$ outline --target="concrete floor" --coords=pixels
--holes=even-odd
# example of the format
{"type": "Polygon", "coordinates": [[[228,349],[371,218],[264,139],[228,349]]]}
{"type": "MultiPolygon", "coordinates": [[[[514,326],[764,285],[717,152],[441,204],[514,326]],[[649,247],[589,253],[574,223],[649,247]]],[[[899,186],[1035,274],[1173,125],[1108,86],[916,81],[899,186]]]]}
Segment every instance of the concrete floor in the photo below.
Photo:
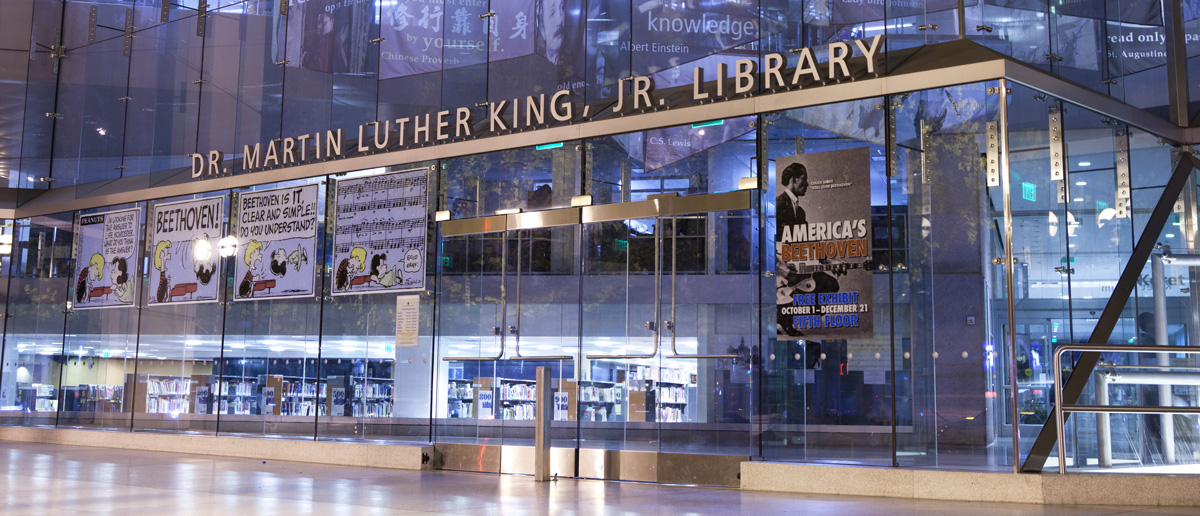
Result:
{"type": "Polygon", "coordinates": [[[242,459],[0,441],[0,501],[0,515],[9,516],[132,514],[140,516],[175,515],[310,515],[444,514],[517,516],[527,514],[671,514],[765,515],[788,514],[852,516],[874,514],[903,515],[1092,515],[1121,514],[1200,515],[1200,508],[1165,508],[1058,506],[917,501],[879,498],[799,496],[727,490],[579,480],[568,480],[539,484],[526,477],[450,472],[414,472],[242,459]]]}

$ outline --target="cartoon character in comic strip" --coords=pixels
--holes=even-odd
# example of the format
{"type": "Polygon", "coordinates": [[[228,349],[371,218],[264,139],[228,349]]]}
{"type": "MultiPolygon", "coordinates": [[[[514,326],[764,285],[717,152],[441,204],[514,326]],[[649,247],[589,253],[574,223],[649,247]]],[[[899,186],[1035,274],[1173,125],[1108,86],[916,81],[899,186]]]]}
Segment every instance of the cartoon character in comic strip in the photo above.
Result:
{"type": "Polygon", "coordinates": [[[290,264],[295,271],[299,271],[302,264],[308,263],[307,251],[303,248],[303,244],[298,244],[297,249],[289,254],[285,249],[281,247],[276,249],[272,254],[272,259],[269,267],[271,272],[276,276],[281,278],[285,276],[290,264]]]}
{"type": "Polygon", "coordinates": [[[126,304],[133,304],[134,285],[130,280],[127,260],[123,257],[117,257],[112,259],[110,263],[112,270],[110,277],[112,282],[112,288],[113,292],[121,303],[126,304]]]}
{"type": "Polygon", "coordinates": [[[357,275],[365,270],[366,256],[367,254],[365,249],[361,247],[356,247],[351,250],[350,257],[342,260],[338,266],[335,277],[335,287],[339,290],[348,290],[353,286],[362,282],[357,275]]]}
{"type": "Polygon", "coordinates": [[[77,280],[76,289],[76,303],[85,303],[89,301],[92,296],[96,283],[103,278],[104,273],[105,259],[100,253],[96,253],[91,256],[88,267],[81,270],[77,280]]]}
{"type": "Polygon", "coordinates": [[[246,298],[253,297],[255,289],[255,284],[259,281],[260,277],[254,273],[262,259],[263,243],[257,240],[252,240],[246,245],[243,256],[243,261],[248,267],[247,271],[240,283],[238,293],[239,297],[246,298]]]}
{"type": "Polygon", "coordinates": [[[168,263],[172,256],[169,251],[173,244],[169,240],[164,240],[156,243],[154,254],[154,266],[159,272],[159,279],[158,286],[155,296],[156,303],[168,303],[171,290],[171,278],[167,273],[168,263]]]}
{"type": "Polygon", "coordinates": [[[195,238],[192,242],[193,258],[193,265],[197,280],[201,285],[208,285],[211,281],[217,269],[216,253],[213,252],[211,242],[208,234],[204,233],[195,238]]]}
{"type": "Polygon", "coordinates": [[[387,264],[387,255],[383,253],[372,255],[370,266],[370,280],[385,288],[390,288],[396,285],[400,280],[399,275],[397,270],[398,266],[394,265],[389,268],[387,264]]]}

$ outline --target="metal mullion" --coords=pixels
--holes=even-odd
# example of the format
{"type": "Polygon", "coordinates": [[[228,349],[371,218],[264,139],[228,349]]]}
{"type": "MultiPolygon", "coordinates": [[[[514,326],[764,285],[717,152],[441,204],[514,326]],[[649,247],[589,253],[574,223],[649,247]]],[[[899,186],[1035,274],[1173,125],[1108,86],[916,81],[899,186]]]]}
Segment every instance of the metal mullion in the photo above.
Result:
{"type": "Polygon", "coordinates": [[[1007,243],[1004,247],[1007,273],[1005,280],[1005,290],[1007,305],[1007,342],[1009,355],[1010,409],[1012,440],[1013,472],[1019,474],[1020,468],[1018,386],[1018,380],[1016,372],[1015,307],[1014,295],[1015,291],[1014,278],[1015,269],[1013,247],[1013,231],[1008,129],[1008,85],[1006,79],[1000,79],[998,88],[999,106],[1000,177],[1002,190],[1004,218],[1003,231],[1007,243]]]}

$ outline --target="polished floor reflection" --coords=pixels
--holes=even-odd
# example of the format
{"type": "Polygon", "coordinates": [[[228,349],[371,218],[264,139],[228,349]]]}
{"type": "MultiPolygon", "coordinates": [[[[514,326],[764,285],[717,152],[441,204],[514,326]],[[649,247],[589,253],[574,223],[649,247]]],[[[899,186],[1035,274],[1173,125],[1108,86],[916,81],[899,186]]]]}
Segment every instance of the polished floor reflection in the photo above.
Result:
{"type": "Polygon", "coordinates": [[[281,462],[0,441],[3,473],[0,514],[12,516],[127,514],[160,515],[332,515],[419,514],[502,515],[545,514],[718,514],[722,515],[831,514],[846,516],[875,514],[950,515],[970,512],[975,516],[1032,514],[1045,515],[1153,514],[1200,515],[1200,508],[1165,508],[1050,506],[917,501],[877,498],[796,496],[731,490],[569,480],[539,484],[526,477],[449,472],[413,472],[281,462]]]}

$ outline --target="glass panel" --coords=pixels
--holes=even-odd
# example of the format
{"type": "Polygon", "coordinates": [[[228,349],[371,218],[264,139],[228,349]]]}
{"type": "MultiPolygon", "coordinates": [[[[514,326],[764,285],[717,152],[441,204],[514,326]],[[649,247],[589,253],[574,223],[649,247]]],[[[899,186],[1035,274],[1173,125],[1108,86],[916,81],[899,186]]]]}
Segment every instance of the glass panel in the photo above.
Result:
{"type": "Polygon", "coordinates": [[[129,57],[123,54],[124,43],[123,30],[126,20],[126,7],[117,5],[70,2],[67,6],[64,44],[70,47],[82,47],[71,54],[72,59],[61,59],[56,111],[63,116],[57,120],[54,135],[54,177],[60,187],[71,184],[119,178],[125,125],[126,105],[121,99],[126,96],[129,73],[129,57]],[[92,7],[98,10],[93,44],[87,44],[89,16],[92,7]]]}
{"type": "MultiPolygon", "coordinates": [[[[8,425],[55,425],[57,418],[61,370],[64,359],[63,344],[64,313],[69,283],[73,274],[71,257],[73,213],[19,220],[15,229],[8,312],[12,316],[6,319],[6,337],[4,343],[3,368],[0,373],[0,423],[8,425]]],[[[124,350],[117,350],[115,357],[121,358],[124,350]]]]}
{"type": "Polygon", "coordinates": [[[589,140],[586,148],[589,174],[585,193],[592,195],[595,204],[646,200],[648,196],[666,193],[685,195],[725,192],[737,189],[740,178],[754,176],[755,117],[740,117],[703,123],[619,135],[589,140]]]}
{"type": "MultiPolygon", "coordinates": [[[[430,392],[435,365],[432,360],[435,278],[431,264],[436,262],[436,248],[426,247],[424,288],[414,291],[364,292],[327,298],[323,306],[321,378],[330,395],[326,412],[319,417],[319,437],[333,439],[390,439],[428,442],[430,438],[430,392]],[[419,313],[418,343],[411,347],[398,341],[396,324],[398,303],[415,300],[419,313]]],[[[412,278],[404,248],[389,249],[385,252],[361,247],[365,263],[357,276],[364,278],[367,285],[391,286],[412,278]]],[[[421,205],[429,225],[420,234],[420,227],[409,230],[427,241],[436,231],[433,213],[438,191],[432,182],[426,190],[427,202],[421,205]]],[[[367,215],[346,214],[340,206],[334,219],[343,224],[374,221],[378,212],[367,215]]],[[[326,261],[330,270],[341,271],[341,263],[335,264],[333,232],[341,230],[330,224],[325,246],[330,250],[326,261]]],[[[395,171],[419,171],[431,182],[436,181],[436,167],[432,164],[395,167],[395,171]]],[[[334,293],[356,289],[348,272],[345,285],[335,272],[332,289],[334,293]]],[[[346,175],[338,181],[372,176],[384,171],[376,169],[346,175]]],[[[394,198],[384,189],[358,202],[369,202],[394,198]]],[[[407,218],[415,214],[401,208],[393,216],[407,218]]],[[[338,254],[356,253],[348,246],[338,254]]],[[[371,242],[378,242],[378,237],[371,235],[371,242]]]]}
{"type": "MultiPolygon", "coordinates": [[[[235,272],[226,292],[226,300],[236,293],[243,299],[228,303],[225,314],[223,352],[220,365],[222,388],[227,382],[229,391],[246,395],[225,405],[219,405],[219,432],[314,438],[317,416],[327,410],[328,386],[319,382],[319,350],[321,315],[320,295],[275,293],[275,288],[286,289],[292,280],[282,283],[287,275],[305,271],[304,263],[310,263],[325,252],[318,237],[312,253],[308,253],[305,238],[262,241],[239,235],[239,248],[226,264],[227,270],[236,271],[234,260],[241,260],[247,267],[245,276],[239,278],[235,272]],[[287,267],[279,267],[278,254],[282,250],[287,267]],[[260,292],[281,297],[264,297],[260,292]]],[[[244,195],[257,189],[317,185],[316,235],[324,235],[325,205],[325,186],[316,179],[258,187],[238,195],[244,195]]],[[[319,290],[326,275],[321,267],[314,267],[313,283],[319,290]]],[[[237,220],[239,210],[236,196],[230,219],[237,220]]]]}
{"type": "Polygon", "coordinates": [[[458,158],[443,161],[440,186],[444,209],[451,212],[453,218],[470,218],[491,215],[500,210],[518,210],[531,211],[569,206],[572,197],[579,194],[580,144],[576,142],[565,142],[534,148],[515,149],[458,158]]]}
{"type": "MultiPolygon", "coordinates": [[[[772,305],[763,354],[764,458],[891,463],[892,409],[888,387],[891,369],[887,252],[889,248],[884,149],[885,115],[883,98],[866,100],[769,114],[767,128],[769,179],[766,237],[773,243],[761,252],[774,273],[764,286],[772,294],[761,301],[772,305]],[[806,242],[785,236],[785,232],[842,219],[856,219],[867,216],[873,255],[844,271],[823,266],[828,260],[783,259],[783,241],[806,242]],[[869,307],[873,336],[853,338],[810,338],[815,332],[845,330],[821,329],[824,318],[781,317],[778,310],[792,307],[799,296],[856,292],[866,298],[855,303],[869,307]],[[860,187],[857,206],[842,209],[811,185],[838,184],[860,187]],[[847,173],[835,170],[833,162],[855,159],[855,169],[847,173]],[[789,188],[780,188],[786,178],[789,188]]],[[[897,417],[897,425],[912,426],[911,413],[897,417]]],[[[911,397],[903,383],[897,385],[898,396],[911,397]]],[[[895,328],[899,335],[905,327],[898,321],[895,328]]],[[[812,298],[811,306],[827,304],[812,298]]],[[[904,210],[897,209],[901,221],[904,210]]]]}
{"type": "MultiPolygon", "coordinates": [[[[139,276],[138,261],[144,216],[141,209],[118,216],[127,217],[133,222],[129,237],[132,250],[111,249],[109,244],[118,234],[114,218],[106,216],[103,230],[82,230],[76,241],[76,266],[81,272],[72,285],[71,309],[67,313],[62,370],[59,426],[130,429],[130,414],[144,405],[159,403],[172,406],[163,413],[178,410],[184,396],[152,396],[142,399],[137,396],[147,396],[146,384],[135,386],[135,362],[138,350],[137,344],[139,316],[136,281],[139,276]],[[90,309],[84,308],[100,300],[127,305],[90,309]]],[[[99,211],[112,212],[109,208],[78,213],[79,218],[99,211]]]]}
{"type": "Polygon", "coordinates": [[[662,313],[658,280],[662,257],[658,221],[652,218],[583,224],[582,229],[582,292],[586,293],[581,302],[582,351],[585,358],[580,373],[578,400],[574,403],[580,424],[580,447],[650,451],[658,450],[660,440],[654,383],[661,359],[659,323],[662,313]],[[641,355],[637,358],[620,358],[626,355],[641,355]],[[610,358],[601,358],[597,355],[615,355],[610,358]]]}
{"type": "Polygon", "coordinates": [[[201,57],[203,53],[202,37],[196,35],[196,23],[193,17],[140,31],[134,39],[130,64],[127,125],[138,129],[127,134],[124,147],[124,176],[191,167],[190,153],[196,152],[198,111],[201,86],[201,57]]]}
{"type": "MultiPolygon", "coordinates": [[[[260,10],[251,5],[237,4],[212,14],[206,19],[202,70],[204,82],[200,90],[199,133],[198,147],[203,152],[213,149],[222,149],[230,156],[241,153],[243,145],[270,141],[280,136],[281,108],[281,92],[284,69],[275,62],[283,60],[282,48],[283,26],[275,23],[273,13],[268,9],[260,10]]],[[[226,158],[229,168],[241,165],[241,160],[226,158]]]]}
{"type": "Polygon", "coordinates": [[[579,227],[573,225],[508,231],[509,258],[515,270],[505,288],[505,294],[508,305],[506,327],[516,329],[515,336],[509,329],[513,348],[507,353],[510,360],[501,363],[499,376],[501,415],[506,421],[505,443],[532,445],[534,436],[535,403],[536,368],[543,366],[550,369],[557,412],[552,413],[552,446],[575,447],[577,418],[572,416],[570,398],[579,394],[575,385],[580,381],[575,366],[579,351],[580,305],[580,278],[576,271],[579,263],[576,253],[579,227]],[[514,360],[518,357],[570,357],[570,359],[538,359],[514,360]]]}
{"type": "Polygon", "coordinates": [[[437,350],[436,365],[439,388],[434,389],[435,433],[438,442],[460,442],[485,444],[501,437],[494,420],[501,418],[497,394],[497,361],[454,361],[455,358],[495,357],[501,354],[504,336],[502,332],[502,269],[505,259],[503,233],[441,237],[438,248],[437,350]]]}
{"type": "MultiPolygon", "coordinates": [[[[1053,155],[1052,139],[1062,137],[1051,131],[1051,112],[1059,113],[1062,108],[1052,101],[1044,102],[1029,89],[1013,85],[1009,114],[1010,178],[1013,215],[1013,253],[1019,261],[1015,266],[1014,285],[1017,392],[1017,407],[1020,419],[1022,456],[1026,453],[1041,429],[1052,406],[1050,394],[1053,383],[1053,372],[1048,359],[1058,339],[1070,340],[1068,281],[1062,272],[1070,259],[1068,238],[1074,217],[1067,209],[1066,202],[1059,202],[1058,189],[1062,182],[1051,180],[1052,164],[1058,160],[1053,155]]],[[[1011,392],[1002,399],[1010,400],[1011,392]]]]}
{"type": "Polygon", "coordinates": [[[663,258],[661,285],[662,356],[653,391],[654,420],[660,422],[661,440],[659,450],[664,452],[744,455],[752,452],[751,423],[756,412],[753,377],[757,372],[754,362],[759,355],[758,339],[757,281],[759,265],[755,257],[758,215],[754,209],[678,215],[660,218],[663,258]],[[734,355],[734,358],[700,358],[686,356],[697,354],[734,355]]]}
{"type": "MultiPolygon", "coordinates": [[[[202,240],[214,243],[227,229],[227,202],[220,204],[219,222],[221,229],[191,242],[177,242],[172,246],[163,245],[165,238],[156,238],[155,228],[149,228],[148,241],[145,247],[148,274],[155,277],[145,283],[138,344],[137,385],[132,405],[134,430],[148,430],[208,433],[216,432],[218,414],[229,413],[220,409],[243,400],[248,393],[240,393],[227,382],[219,381],[225,294],[223,287],[228,273],[217,268],[221,261],[210,246],[206,260],[203,244],[193,243],[202,240]],[[193,302],[195,294],[215,282],[218,299],[205,302],[193,302]],[[184,272],[167,273],[171,269],[184,272]]],[[[228,192],[220,191],[202,197],[224,196],[228,192]]],[[[156,211],[151,223],[157,227],[158,216],[156,211]]]]}

